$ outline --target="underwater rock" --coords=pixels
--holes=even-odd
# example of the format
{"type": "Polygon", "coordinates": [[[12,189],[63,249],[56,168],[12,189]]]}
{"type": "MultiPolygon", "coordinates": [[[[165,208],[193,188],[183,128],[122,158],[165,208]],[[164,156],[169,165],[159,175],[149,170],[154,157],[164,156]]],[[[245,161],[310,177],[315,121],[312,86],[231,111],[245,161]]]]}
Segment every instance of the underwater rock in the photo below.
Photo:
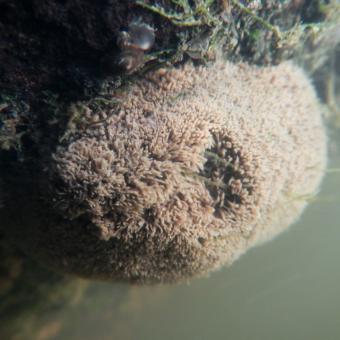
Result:
{"type": "Polygon", "coordinates": [[[318,100],[312,85],[302,70],[290,63],[269,67],[260,67],[222,62],[203,67],[195,67],[189,63],[180,67],[153,71],[120,96],[119,110],[107,110],[99,117],[94,117],[90,107],[85,112],[91,122],[85,129],[71,131],[57,146],[50,162],[39,165],[44,172],[7,202],[0,216],[6,231],[25,251],[60,271],[94,279],[126,281],[136,283],[175,282],[206,274],[234,261],[249,248],[273,237],[285,229],[300,216],[310,197],[316,194],[326,166],[326,136],[318,100]]]}
{"type": "MultiPolygon", "coordinates": [[[[9,0],[0,2],[0,94],[7,93],[21,97],[33,105],[42,91],[51,90],[73,100],[83,98],[90,92],[100,92],[101,84],[106,82],[109,77],[119,78],[121,72],[132,73],[140,70],[140,66],[150,67],[155,63],[159,65],[165,63],[176,64],[189,56],[196,60],[203,61],[215,54],[216,49],[221,49],[228,60],[236,61],[240,60],[263,65],[276,64],[293,56],[307,60],[311,65],[310,54],[300,48],[306,45],[319,46],[319,38],[335,24],[339,26],[339,7],[336,0],[237,1],[207,1],[141,0],[137,1],[113,0],[92,1],[88,0],[9,0]],[[147,51],[145,58],[142,51],[147,51]]],[[[322,49],[318,49],[320,54],[312,64],[319,65],[320,60],[329,54],[330,47],[328,42],[322,49]]],[[[336,35],[331,31],[326,34],[334,39],[336,35]]]]}

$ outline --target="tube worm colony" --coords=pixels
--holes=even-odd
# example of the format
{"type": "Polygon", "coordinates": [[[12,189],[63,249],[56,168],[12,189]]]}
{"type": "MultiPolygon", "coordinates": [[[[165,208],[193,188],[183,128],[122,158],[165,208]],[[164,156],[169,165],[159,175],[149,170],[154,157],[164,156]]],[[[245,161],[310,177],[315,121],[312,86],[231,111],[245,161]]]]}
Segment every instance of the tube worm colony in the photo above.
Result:
{"type": "Polygon", "coordinates": [[[318,101],[314,89],[303,72],[291,63],[270,67],[260,67],[220,62],[197,68],[188,63],[180,68],[160,69],[149,74],[121,95],[118,111],[108,109],[96,117],[89,107],[84,113],[91,122],[83,131],[76,130],[68,134],[53,153],[51,162],[44,165],[43,184],[27,189],[20,199],[8,204],[5,216],[1,217],[24,249],[46,263],[62,271],[90,278],[144,283],[155,282],[175,282],[206,274],[232,262],[252,246],[271,238],[286,228],[298,218],[306,204],[306,197],[316,194],[326,163],[326,137],[318,101]]]}

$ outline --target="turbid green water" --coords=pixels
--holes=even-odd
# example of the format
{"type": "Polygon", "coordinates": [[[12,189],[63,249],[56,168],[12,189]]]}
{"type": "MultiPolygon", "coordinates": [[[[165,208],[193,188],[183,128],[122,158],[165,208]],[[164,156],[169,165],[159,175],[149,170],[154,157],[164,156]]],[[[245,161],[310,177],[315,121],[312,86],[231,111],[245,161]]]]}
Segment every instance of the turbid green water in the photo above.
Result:
{"type": "MultiPolygon", "coordinates": [[[[307,208],[302,218],[292,228],[269,243],[251,250],[232,266],[212,275],[208,278],[194,281],[188,285],[145,287],[136,287],[98,283],[78,284],[83,288],[75,290],[71,304],[41,307],[32,326],[36,339],[100,339],[139,339],[174,339],[178,340],[185,339],[279,340],[340,340],[340,270],[339,266],[340,250],[340,172],[332,171],[327,174],[322,186],[321,192],[316,201],[307,208]]],[[[334,141],[330,143],[330,160],[329,169],[340,168],[340,135],[336,145],[334,141]]]]}

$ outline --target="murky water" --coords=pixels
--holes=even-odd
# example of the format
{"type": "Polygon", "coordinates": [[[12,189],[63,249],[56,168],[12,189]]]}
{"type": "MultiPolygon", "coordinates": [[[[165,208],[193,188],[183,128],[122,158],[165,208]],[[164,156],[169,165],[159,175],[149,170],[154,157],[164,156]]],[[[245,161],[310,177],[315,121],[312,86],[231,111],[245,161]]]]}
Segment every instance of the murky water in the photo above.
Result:
{"type": "MultiPolygon", "coordinates": [[[[331,137],[329,170],[323,183],[321,192],[316,201],[309,206],[298,223],[271,242],[251,250],[232,266],[212,275],[208,278],[194,281],[187,285],[142,287],[85,282],[74,279],[66,283],[57,283],[52,290],[43,291],[36,300],[28,301],[32,306],[25,313],[21,312],[18,305],[13,304],[11,322],[16,321],[10,328],[7,324],[6,337],[16,334],[15,339],[123,339],[184,339],[283,340],[317,340],[322,339],[333,340],[340,339],[340,296],[339,292],[340,276],[339,262],[340,254],[340,171],[340,137],[338,132],[331,137]],[[68,290],[68,295],[59,292],[68,290]]],[[[41,282],[35,287],[30,290],[41,290],[45,282],[41,282]]]]}

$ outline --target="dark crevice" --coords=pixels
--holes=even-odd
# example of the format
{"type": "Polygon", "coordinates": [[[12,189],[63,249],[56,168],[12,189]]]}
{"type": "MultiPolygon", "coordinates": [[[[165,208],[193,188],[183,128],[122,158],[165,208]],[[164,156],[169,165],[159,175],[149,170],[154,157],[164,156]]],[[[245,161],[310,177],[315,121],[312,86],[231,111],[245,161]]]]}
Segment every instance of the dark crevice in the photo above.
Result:
{"type": "Polygon", "coordinates": [[[205,182],[206,187],[215,203],[214,205],[216,218],[221,215],[221,209],[228,211],[231,205],[238,204],[238,205],[243,204],[245,199],[244,194],[235,192],[233,182],[239,182],[243,189],[246,188],[246,195],[251,196],[253,189],[251,184],[251,179],[246,175],[243,169],[244,165],[244,161],[241,152],[235,148],[235,146],[230,138],[221,134],[213,134],[214,145],[205,152],[206,161],[202,171],[198,174],[207,179],[205,182]]]}

